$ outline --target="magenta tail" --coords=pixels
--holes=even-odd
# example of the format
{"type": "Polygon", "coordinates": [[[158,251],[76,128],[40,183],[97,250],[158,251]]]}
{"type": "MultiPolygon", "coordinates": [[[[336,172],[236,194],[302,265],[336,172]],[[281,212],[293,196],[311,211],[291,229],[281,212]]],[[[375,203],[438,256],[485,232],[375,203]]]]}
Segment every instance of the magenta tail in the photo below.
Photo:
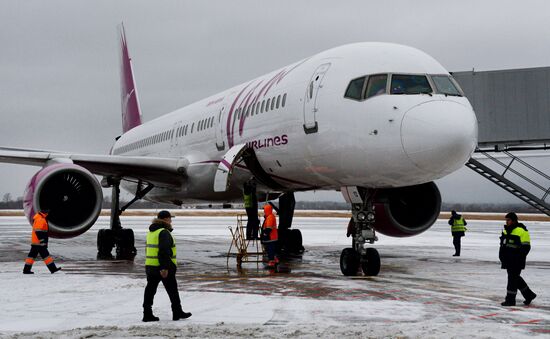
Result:
{"type": "Polygon", "coordinates": [[[123,24],[121,24],[119,28],[120,32],[121,56],[121,96],[122,122],[123,132],[126,132],[135,127],[141,125],[141,112],[133,70],[131,59],[129,55],[125,32],[123,24]]]}

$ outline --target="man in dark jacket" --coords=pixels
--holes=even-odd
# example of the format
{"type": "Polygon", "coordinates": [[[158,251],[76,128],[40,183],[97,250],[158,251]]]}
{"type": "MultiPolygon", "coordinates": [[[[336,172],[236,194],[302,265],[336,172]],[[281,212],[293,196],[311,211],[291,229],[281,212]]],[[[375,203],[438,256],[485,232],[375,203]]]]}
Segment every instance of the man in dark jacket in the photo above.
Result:
{"type": "Polygon", "coordinates": [[[247,214],[246,237],[247,241],[248,240],[258,239],[258,234],[260,221],[258,217],[258,205],[256,193],[256,184],[254,178],[252,178],[246,182],[243,187],[243,194],[244,206],[247,214]]]}
{"type": "Polygon", "coordinates": [[[518,223],[518,218],[515,213],[511,212],[505,216],[506,224],[500,238],[500,244],[499,257],[502,264],[501,268],[507,270],[508,278],[506,300],[500,304],[503,306],[515,306],[517,290],[519,289],[525,299],[524,304],[529,305],[536,295],[528,286],[524,279],[520,276],[521,270],[525,268],[527,254],[530,252],[530,235],[526,228],[522,223],[518,223]]]}
{"type": "Polygon", "coordinates": [[[455,254],[452,256],[460,256],[461,248],[461,237],[465,236],[466,228],[467,223],[463,217],[454,210],[451,212],[451,216],[448,223],[451,227],[451,230],[453,238],[453,244],[455,248],[455,254]]]}
{"type": "Polygon", "coordinates": [[[147,285],[145,289],[143,306],[144,310],[143,322],[157,321],[160,319],[153,315],[152,308],[154,298],[159,282],[162,282],[170,298],[173,315],[173,320],[185,319],[191,316],[191,313],[182,311],[175,274],[177,267],[175,242],[171,234],[172,228],[171,221],[172,217],[169,211],[163,210],[158,213],[157,219],[154,219],[149,228],[149,233],[147,234],[146,255],[146,265],[147,285]]]}

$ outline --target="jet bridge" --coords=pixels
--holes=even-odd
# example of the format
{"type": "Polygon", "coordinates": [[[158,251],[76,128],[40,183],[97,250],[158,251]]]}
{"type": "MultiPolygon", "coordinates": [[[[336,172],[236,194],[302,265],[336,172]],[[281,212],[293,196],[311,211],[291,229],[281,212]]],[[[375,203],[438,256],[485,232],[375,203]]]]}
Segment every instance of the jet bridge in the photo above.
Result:
{"type": "Polygon", "coordinates": [[[468,167],[545,214],[550,215],[550,204],[548,200],[550,192],[550,176],[520,158],[522,151],[550,149],[550,67],[485,71],[454,72],[453,76],[461,86],[466,96],[470,101],[477,115],[479,132],[478,147],[474,156],[466,165],[468,167]]]}

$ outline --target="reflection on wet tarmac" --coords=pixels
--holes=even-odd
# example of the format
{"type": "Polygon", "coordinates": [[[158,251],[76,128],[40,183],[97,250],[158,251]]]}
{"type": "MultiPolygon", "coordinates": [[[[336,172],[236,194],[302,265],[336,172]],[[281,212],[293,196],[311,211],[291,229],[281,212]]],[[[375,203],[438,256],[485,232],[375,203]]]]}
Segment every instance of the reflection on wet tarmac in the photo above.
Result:
{"type": "MultiPolygon", "coordinates": [[[[535,333],[550,331],[550,298],[544,293],[550,290],[548,251],[550,247],[550,226],[541,222],[529,226],[537,235],[525,275],[540,296],[532,307],[503,308],[498,305],[504,294],[506,276],[497,263],[498,237],[501,225],[497,222],[469,222],[469,232],[463,243],[463,257],[452,258],[452,245],[448,228],[442,221],[421,236],[405,239],[394,239],[381,236],[377,246],[382,258],[382,270],[378,277],[344,277],[339,271],[339,257],[342,249],[349,246],[349,240],[345,236],[346,219],[330,218],[296,218],[295,223],[302,230],[306,252],[300,257],[293,257],[286,261],[293,271],[285,275],[264,269],[262,264],[248,263],[237,269],[235,260],[231,259],[228,266],[226,256],[231,240],[227,226],[234,222],[233,218],[182,217],[175,219],[174,236],[178,245],[178,257],[179,265],[177,275],[180,289],[191,292],[211,292],[273,296],[292,296],[310,299],[347,301],[360,300],[396,300],[424,304],[433,316],[442,318],[443,322],[463,323],[468,321],[518,324],[535,333]],[[530,323],[535,318],[539,320],[530,323]]],[[[144,267],[145,238],[150,218],[142,217],[122,218],[123,224],[134,229],[138,254],[134,261],[112,260],[96,261],[96,239],[98,229],[107,227],[108,219],[103,217],[90,231],[77,238],[51,241],[50,250],[67,274],[104,275],[122,275],[141,279],[145,278],[144,267]]],[[[27,252],[30,229],[23,218],[7,218],[0,218],[0,228],[5,237],[0,247],[0,262],[23,262],[27,252]]]]}

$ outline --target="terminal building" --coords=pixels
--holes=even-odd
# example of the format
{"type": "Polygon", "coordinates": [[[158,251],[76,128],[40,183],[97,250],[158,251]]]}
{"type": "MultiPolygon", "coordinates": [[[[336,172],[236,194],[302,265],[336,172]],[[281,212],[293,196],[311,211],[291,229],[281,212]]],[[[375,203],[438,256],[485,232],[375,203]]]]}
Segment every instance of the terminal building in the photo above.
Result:
{"type": "Polygon", "coordinates": [[[466,166],[470,168],[545,214],[550,215],[549,195],[550,191],[550,176],[528,163],[525,156],[527,151],[550,149],[550,66],[540,68],[516,69],[509,70],[452,72],[453,76],[461,86],[465,95],[471,103],[477,115],[479,131],[478,148],[466,166]]]}

